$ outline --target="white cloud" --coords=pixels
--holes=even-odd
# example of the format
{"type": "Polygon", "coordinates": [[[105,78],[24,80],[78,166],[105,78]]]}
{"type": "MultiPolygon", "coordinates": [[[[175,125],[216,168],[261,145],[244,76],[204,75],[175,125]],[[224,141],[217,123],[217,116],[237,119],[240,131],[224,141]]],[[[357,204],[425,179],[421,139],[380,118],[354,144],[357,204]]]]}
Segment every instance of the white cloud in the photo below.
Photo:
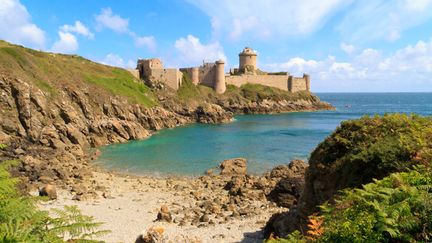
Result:
{"type": "Polygon", "coordinates": [[[177,40],[174,45],[179,53],[179,59],[181,59],[182,65],[193,65],[193,66],[201,64],[203,60],[206,61],[213,62],[219,59],[224,59],[227,63],[227,59],[224,53],[222,46],[218,42],[214,42],[206,44],[202,44],[198,38],[191,35],[189,35],[185,38],[181,38],[177,40]]]}
{"type": "Polygon", "coordinates": [[[71,54],[77,51],[79,46],[77,39],[73,34],[66,32],[60,31],[58,32],[59,38],[59,40],[54,43],[51,49],[51,51],[60,53],[71,54]]]}
{"type": "Polygon", "coordinates": [[[135,38],[134,36],[135,41],[135,45],[138,47],[142,47],[143,46],[152,51],[155,51],[156,49],[156,42],[154,37],[152,36],[144,36],[140,37],[136,36],[135,38]]]}
{"type": "Polygon", "coordinates": [[[227,34],[233,40],[237,40],[243,37],[245,38],[252,37],[266,39],[271,37],[278,38],[290,36],[306,35],[312,33],[325,24],[326,20],[334,14],[338,10],[348,5],[352,1],[336,0],[311,0],[307,1],[299,0],[257,0],[253,1],[245,0],[221,0],[216,3],[210,0],[186,0],[190,3],[196,6],[210,17],[214,35],[221,35],[227,34]]]}
{"type": "Polygon", "coordinates": [[[420,88],[432,83],[432,39],[428,42],[420,41],[413,45],[409,45],[385,56],[378,50],[369,48],[365,49],[348,61],[344,62],[340,62],[333,56],[329,56],[325,59],[321,60],[306,60],[299,57],[291,58],[287,62],[268,64],[264,66],[272,71],[288,71],[296,76],[300,76],[305,72],[311,74],[312,78],[312,89],[322,91],[382,91],[432,91],[432,90],[423,90],[420,88]]]}
{"type": "Polygon", "coordinates": [[[340,45],[340,47],[345,53],[350,54],[354,52],[355,51],[355,47],[356,46],[352,45],[342,42],[340,45]]]}
{"type": "Polygon", "coordinates": [[[432,0],[376,0],[374,1],[357,1],[345,15],[343,19],[336,29],[343,35],[344,39],[349,40],[352,42],[374,40],[381,39],[391,41],[399,39],[404,31],[421,24],[432,18],[432,0]]]}
{"type": "Polygon", "coordinates": [[[99,61],[100,62],[106,65],[114,66],[118,67],[127,68],[135,68],[137,63],[129,59],[126,63],[123,58],[116,54],[110,53],[108,54],[107,54],[103,60],[99,61]]]}
{"type": "Polygon", "coordinates": [[[73,25],[64,25],[59,29],[64,32],[69,32],[79,34],[88,38],[94,38],[94,34],[84,25],[79,21],[75,21],[75,24],[73,25]]]}
{"type": "Polygon", "coordinates": [[[39,48],[43,49],[45,44],[45,33],[38,26],[31,22],[31,17],[27,10],[25,6],[21,4],[19,0],[0,0],[0,39],[19,44],[25,45],[30,47],[39,48]]]}
{"type": "Polygon", "coordinates": [[[133,38],[136,47],[145,47],[152,52],[156,51],[157,44],[154,36],[139,36],[134,32],[129,29],[129,19],[121,17],[122,16],[117,15],[112,12],[111,8],[102,9],[100,14],[95,16],[95,19],[97,23],[96,28],[98,30],[102,30],[103,28],[107,28],[112,30],[118,33],[126,34],[133,38]]]}
{"type": "Polygon", "coordinates": [[[101,30],[101,29],[106,28],[110,29],[118,33],[125,33],[129,32],[128,28],[129,24],[129,19],[127,19],[123,18],[118,15],[113,14],[111,8],[106,8],[102,10],[100,14],[95,16],[95,19],[97,23],[97,28],[101,30]]]}

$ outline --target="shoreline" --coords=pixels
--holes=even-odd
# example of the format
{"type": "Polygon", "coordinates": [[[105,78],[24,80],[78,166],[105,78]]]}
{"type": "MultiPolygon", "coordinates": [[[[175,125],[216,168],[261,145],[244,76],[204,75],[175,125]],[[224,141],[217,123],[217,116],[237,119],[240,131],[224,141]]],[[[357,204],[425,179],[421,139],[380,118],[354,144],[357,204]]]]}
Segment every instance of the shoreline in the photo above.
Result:
{"type": "MultiPolygon", "coordinates": [[[[95,182],[104,184],[105,192],[98,191],[95,198],[83,198],[78,200],[74,197],[75,193],[62,189],[58,189],[58,199],[40,203],[40,209],[49,210],[55,208],[60,209],[67,205],[76,205],[84,214],[94,217],[95,221],[105,223],[99,228],[111,230],[113,232],[97,239],[109,242],[134,242],[139,235],[153,227],[162,227],[164,231],[164,237],[175,242],[261,242],[265,239],[262,230],[269,218],[275,213],[287,211],[287,208],[281,208],[264,199],[258,199],[245,203],[246,208],[256,205],[260,208],[255,213],[240,215],[230,211],[222,211],[217,214],[205,212],[201,209],[200,204],[205,204],[213,200],[206,200],[206,197],[213,197],[216,201],[229,196],[229,192],[223,189],[224,185],[232,179],[231,177],[209,176],[203,176],[194,178],[186,177],[164,177],[158,178],[123,174],[110,171],[102,171],[93,172],[95,182]],[[158,211],[163,204],[169,207],[173,217],[173,223],[156,221],[158,211]],[[223,182],[212,188],[207,188],[207,181],[219,181],[223,182]],[[188,213],[192,214],[191,221],[182,221],[188,213]],[[202,222],[203,215],[209,215],[210,221],[202,222]],[[198,192],[206,195],[199,198],[193,192],[198,192]]],[[[31,195],[37,195],[37,191],[32,190],[31,195]]]]}
{"type": "MultiPolygon", "coordinates": [[[[244,116],[267,115],[281,115],[291,113],[311,112],[328,111],[336,110],[336,108],[331,109],[305,110],[287,111],[283,112],[265,113],[254,113],[250,114],[242,113],[235,113],[231,121],[227,122],[217,123],[209,123],[191,122],[179,125],[175,127],[164,128],[160,130],[150,132],[148,136],[144,138],[140,139],[132,140],[125,141],[124,143],[117,143],[109,144],[93,148],[89,148],[90,153],[89,155],[91,164],[98,167],[102,169],[106,172],[113,172],[122,175],[140,176],[158,179],[159,178],[182,177],[192,179],[205,175],[205,171],[200,172],[200,174],[189,175],[183,174],[169,173],[157,171],[149,171],[141,173],[136,173],[128,172],[124,170],[117,168],[108,168],[103,166],[102,162],[98,163],[95,163],[102,154],[101,148],[109,146],[114,146],[120,144],[125,144],[143,141],[149,139],[156,134],[160,132],[168,129],[168,130],[187,127],[187,126],[198,125],[215,125],[226,124],[236,122],[235,116],[244,116]]],[[[255,175],[261,175],[267,173],[271,168],[261,172],[248,172],[248,174],[255,175]]],[[[294,158],[303,160],[305,158],[294,158]]],[[[217,169],[217,166],[213,167],[217,169]]],[[[212,167],[207,169],[213,169],[212,167]]]]}

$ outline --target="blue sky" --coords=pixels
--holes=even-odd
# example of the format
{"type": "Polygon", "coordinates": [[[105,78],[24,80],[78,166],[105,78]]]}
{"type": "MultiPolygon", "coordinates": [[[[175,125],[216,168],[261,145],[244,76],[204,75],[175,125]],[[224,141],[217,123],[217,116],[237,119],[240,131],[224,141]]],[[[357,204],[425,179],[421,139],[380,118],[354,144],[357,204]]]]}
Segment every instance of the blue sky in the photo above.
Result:
{"type": "Polygon", "coordinates": [[[257,50],[259,68],[268,71],[288,71],[296,75],[306,72],[312,75],[312,90],[316,92],[365,92],[432,91],[432,0],[234,0],[130,0],[116,1],[112,0],[98,1],[0,0],[0,39],[41,50],[81,55],[92,60],[115,66],[134,67],[137,58],[160,57],[167,67],[197,66],[204,60],[211,61],[222,58],[226,60],[228,68],[238,66],[238,54],[244,46],[250,46],[257,50]]]}

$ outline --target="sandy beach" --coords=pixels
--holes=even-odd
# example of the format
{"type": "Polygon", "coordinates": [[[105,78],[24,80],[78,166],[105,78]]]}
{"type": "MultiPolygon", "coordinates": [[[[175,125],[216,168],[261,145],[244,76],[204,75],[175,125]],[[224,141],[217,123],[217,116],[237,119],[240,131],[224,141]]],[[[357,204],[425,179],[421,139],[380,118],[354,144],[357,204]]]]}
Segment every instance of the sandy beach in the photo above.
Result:
{"type": "Polygon", "coordinates": [[[98,239],[108,242],[135,242],[138,236],[153,227],[163,228],[163,238],[165,242],[263,242],[262,228],[272,214],[286,209],[279,208],[274,204],[262,199],[239,202],[242,206],[251,209],[253,213],[236,214],[228,210],[209,214],[207,219],[200,218],[198,222],[192,218],[192,222],[181,220],[189,213],[199,215],[206,210],[200,210],[200,205],[208,199],[216,201],[228,196],[228,191],[222,188],[216,189],[202,182],[212,177],[204,178],[156,178],[126,175],[110,172],[94,172],[94,181],[106,187],[104,193],[98,192],[97,198],[90,198],[78,200],[73,200],[74,196],[70,191],[57,189],[58,199],[41,203],[40,208],[47,210],[54,208],[62,208],[66,205],[76,205],[84,214],[93,216],[96,222],[104,222],[102,229],[107,229],[112,232],[98,239]],[[162,205],[168,206],[174,222],[156,221],[157,215],[162,205]],[[197,197],[195,192],[201,193],[204,197],[197,197]]]}

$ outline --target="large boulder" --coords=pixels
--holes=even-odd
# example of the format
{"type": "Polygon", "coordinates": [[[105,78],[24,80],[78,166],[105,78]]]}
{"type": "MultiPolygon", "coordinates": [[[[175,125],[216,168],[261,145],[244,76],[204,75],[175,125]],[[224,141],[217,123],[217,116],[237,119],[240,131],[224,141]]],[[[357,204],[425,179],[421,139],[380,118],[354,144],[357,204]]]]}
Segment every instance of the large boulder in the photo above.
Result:
{"type": "Polygon", "coordinates": [[[232,159],[224,160],[220,165],[220,175],[246,175],[247,171],[247,165],[246,167],[247,161],[247,160],[243,158],[236,158],[232,159]]]}
{"type": "Polygon", "coordinates": [[[165,221],[171,223],[172,221],[172,217],[171,213],[166,205],[162,205],[158,213],[157,217],[157,221],[165,221]]]}
{"type": "Polygon", "coordinates": [[[298,200],[303,192],[304,184],[304,177],[306,169],[309,165],[307,163],[301,160],[293,160],[287,165],[280,165],[272,169],[270,173],[270,179],[274,180],[276,181],[276,185],[268,195],[267,198],[275,203],[279,206],[284,207],[290,207],[293,205],[297,204],[298,200]]]}
{"type": "Polygon", "coordinates": [[[53,185],[48,184],[41,188],[40,188],[39,192],[39,196],[45,196],[49,198],[50,200],[54,200],[58,198],[57,197],[56,187],[53,185]]]}
{"type": "Polygon", "coordinates": [[[275,187],[271,192],[268,197],[270,200],[275,202],[278,206],[290,208],[293,205],[297,204],[298,200],[299,199],[304,187],[304,177],[298,176],[294,177],[287,177],[282,179],[277,183],[275,187]]]}

